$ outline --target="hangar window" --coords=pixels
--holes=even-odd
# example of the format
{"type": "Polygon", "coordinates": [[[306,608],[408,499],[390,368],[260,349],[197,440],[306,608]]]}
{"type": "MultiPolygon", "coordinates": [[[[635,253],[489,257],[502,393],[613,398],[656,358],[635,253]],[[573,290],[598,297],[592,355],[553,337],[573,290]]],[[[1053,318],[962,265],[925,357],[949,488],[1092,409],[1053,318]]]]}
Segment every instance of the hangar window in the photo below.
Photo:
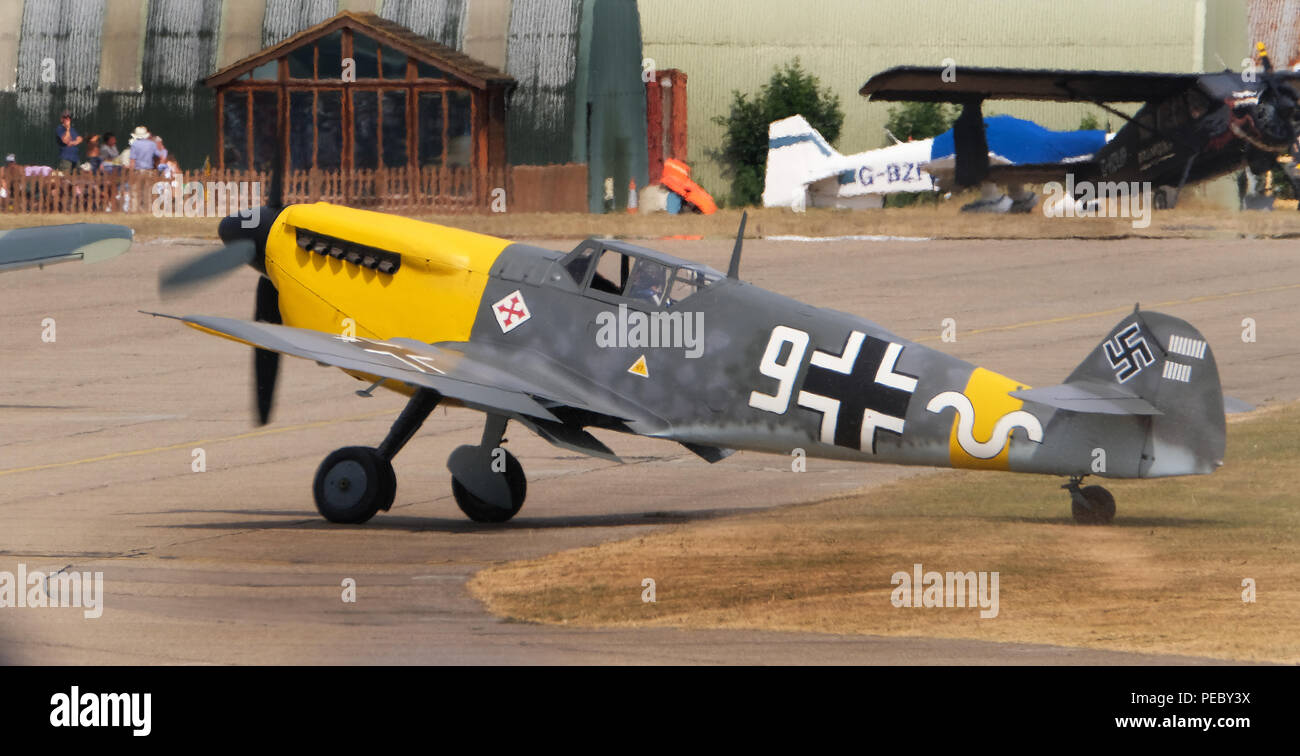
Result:
{"type": "Polygon", "coordinates": [[[267,170],[277,153],[279,139],[287,139],[281,165],[291,171],[323,170],[340,174],[341,181],[317,182],[305,191],[312,199],[339,198],[349,203],[434,205],[452,207],[477,206],[501,180],[497,174],[505,169],[506,95],[515,82],[510,76],[377,15],[345,12],[232,64],[204,80],[215,89],[218,145],[215,155],[218,170],[267,170]],[[393,192],[388,171],[410,171],[409,191],[393,192]],[[343,86],[344,73],[352,83],[343,86]]]}
{"type": "Polygon", "coordinates": [[[340,79],[342,75],[342,41],[343,35],[342,30],[337,30],[317,41],[317,77],[321,79],[340,79]]]}

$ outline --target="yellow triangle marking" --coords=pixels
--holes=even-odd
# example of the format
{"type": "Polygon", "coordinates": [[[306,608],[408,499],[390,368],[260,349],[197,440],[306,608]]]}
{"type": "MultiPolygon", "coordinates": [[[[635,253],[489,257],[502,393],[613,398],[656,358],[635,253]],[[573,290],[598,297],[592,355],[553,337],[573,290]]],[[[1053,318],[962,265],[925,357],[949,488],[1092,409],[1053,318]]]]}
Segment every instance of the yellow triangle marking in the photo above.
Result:
{"type": "Polygon", "coordinates": [[[628,368],[628,372],[643,377],[648,377],[648,370],[645,356],[641,355],[638,359],[632,366],[628,368]]]}

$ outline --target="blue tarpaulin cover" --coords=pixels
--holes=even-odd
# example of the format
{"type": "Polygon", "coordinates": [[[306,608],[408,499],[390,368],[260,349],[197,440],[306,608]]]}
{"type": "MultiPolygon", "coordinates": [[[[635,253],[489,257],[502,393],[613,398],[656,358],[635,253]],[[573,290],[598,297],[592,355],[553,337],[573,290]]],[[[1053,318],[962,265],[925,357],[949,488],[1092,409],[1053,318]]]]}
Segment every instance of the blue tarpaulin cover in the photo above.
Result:
{"type": "MultiPolygon", "coordinates": [[[[1027,164],[1054,163],[1095,154],[1106,142],[1106,131],[1099,130],[1053,131],[1030,121],[1006,115],[997,115],[984,118],[986,138],[990,153],[997,155],[1016,165],[1027,164]]],[[[934,137],[931,150],[931,161],[954,156],[955,152],[953,129],[934,137]]]]}

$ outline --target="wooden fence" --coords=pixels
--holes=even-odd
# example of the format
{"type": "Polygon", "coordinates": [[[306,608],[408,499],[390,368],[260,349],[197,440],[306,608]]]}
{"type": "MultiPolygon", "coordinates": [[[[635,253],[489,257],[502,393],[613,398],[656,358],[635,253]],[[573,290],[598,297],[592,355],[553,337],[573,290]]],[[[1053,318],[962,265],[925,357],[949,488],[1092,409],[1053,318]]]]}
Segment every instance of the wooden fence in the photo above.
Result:
{"type": "MultiPolygon", "coordinates": [[[[524,166],[498,169],[482,174],[460,167],[290,172],[285,176],[284,199],[288,204],[320,201],[409,214],[443,214],[536,211],[586,211],[586,165],[557,166],[524,166]],[[521,176],[519,197],[515,195],[516,172],[521,176]]],[[[269,172],[236,171],[186,172],[170,179],[152,171],[123,170],[90,174],[28,176],[22,167],[11,166],[0,170],[0,213],[123,213],[178,217],[211,217],[266,203],[270,186],[269,172]]]]}

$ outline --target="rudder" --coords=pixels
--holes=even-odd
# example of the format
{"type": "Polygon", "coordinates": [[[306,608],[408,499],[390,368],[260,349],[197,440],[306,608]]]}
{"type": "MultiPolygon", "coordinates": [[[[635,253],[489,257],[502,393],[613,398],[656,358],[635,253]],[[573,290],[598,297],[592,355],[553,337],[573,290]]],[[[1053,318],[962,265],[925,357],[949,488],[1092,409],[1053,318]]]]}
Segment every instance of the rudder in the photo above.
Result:
{"type": "Polygon", "coordinates": [[[1147,415],[1148,429],[1138,471],[1141,478],[1211,473],[1222,464],[1226,442],[1224,402],[1216,361],[1205,337],[1186,321],[1162,313],[1136,310],[1124,318],[1069,376],[1065,384],[1109,385],[1151,404],[1159,413],[1147,415]]]}

